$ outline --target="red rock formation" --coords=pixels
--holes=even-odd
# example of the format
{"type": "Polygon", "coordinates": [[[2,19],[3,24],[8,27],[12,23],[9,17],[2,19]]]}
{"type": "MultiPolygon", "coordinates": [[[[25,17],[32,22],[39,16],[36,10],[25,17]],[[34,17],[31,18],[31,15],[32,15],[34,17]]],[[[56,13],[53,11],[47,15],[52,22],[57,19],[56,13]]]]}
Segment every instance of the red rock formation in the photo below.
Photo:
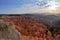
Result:
{"type": "Polygon", "coordinates": [[[16,28],[18,31],[21,32],[22,35],[24,35],[22,36],[22,40],[29,40],[29,37],[31,40],[52,40],[52,37],[50,31],[46,28],[46,26],[41,23],[38,23],[38,21],[42,21],[38,18],[34,16],[2,16],[2,18],[4,21],[12,21],[15,24],[16,28]],[[23,39],[24,37],[25,39],[23,39]],[[37,20],[39,20],[37,21],[37,20]]]}
{"type": "Polygon", "coordinates": [[[55,25],[53,26],[54,28],[54,35],[55,39],[60,40],[60,28],[59,30],[60,26],[59,27],[55,25]]]}

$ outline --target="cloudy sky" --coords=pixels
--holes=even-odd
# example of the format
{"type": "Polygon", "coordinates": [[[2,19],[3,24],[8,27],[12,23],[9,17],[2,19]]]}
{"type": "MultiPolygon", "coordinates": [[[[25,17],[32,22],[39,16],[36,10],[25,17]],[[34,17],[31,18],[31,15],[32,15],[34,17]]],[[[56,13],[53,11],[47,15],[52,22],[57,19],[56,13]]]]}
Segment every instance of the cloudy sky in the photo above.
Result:
{"type": "Polygon", "coordinates": [[[27,13],[48,13],[55,14],[60,13],[60,0],[0,0],[0,14],[14,14],[18,13],[19,14],[24,13],[22,14],[27,13]]]}

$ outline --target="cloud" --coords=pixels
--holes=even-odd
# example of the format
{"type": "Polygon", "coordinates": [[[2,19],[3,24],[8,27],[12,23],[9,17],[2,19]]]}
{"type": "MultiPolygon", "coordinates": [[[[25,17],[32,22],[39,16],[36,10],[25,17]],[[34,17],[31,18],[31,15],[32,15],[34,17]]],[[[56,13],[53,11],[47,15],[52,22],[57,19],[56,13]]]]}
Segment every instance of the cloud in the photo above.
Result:
{"type": "Polygon", "coordinates": [[[24,4],[22,7],[16,8],[10,11],[6,12],[6,11],[2,13],[12,13],[10,14],[14,13],[13,14],[19,13],[17,14],[26,13],[34,13],[39,12],[40,8],[36,5],[28,4],[24,4]]]}
{"type": "MultiPolygon", "coordinates": [[[[60,13],[59,9],[60,10],[60,7],[57,8],[56,10],[50,10],[48,9],[49,6],[48,6],[48,3],[46,3],[44,2],[44,3],[40,3],[39,1],[38,4],[40,4],[40,5],[37,5],[37,4],[25,4],[20,7],[16,8],[9,11],[5,11],[5,12],[0,12],[5,14],[22,14],[23,13],[24,14],[24,13],[60,13]],[[44,4],[42,5],[42,4],[44,4]],[[40,6],[41,5],[41,6],[40,6]]],[[[60,6],[59,3],[58,4],[60,6]]],[[[49,5],[50,5],[50,4],[49,5]]]]}

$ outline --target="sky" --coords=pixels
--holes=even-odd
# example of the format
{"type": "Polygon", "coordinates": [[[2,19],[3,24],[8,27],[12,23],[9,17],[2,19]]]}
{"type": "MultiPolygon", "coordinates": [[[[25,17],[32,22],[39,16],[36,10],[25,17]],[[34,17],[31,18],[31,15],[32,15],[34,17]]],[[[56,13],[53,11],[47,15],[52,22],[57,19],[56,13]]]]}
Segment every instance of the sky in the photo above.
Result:
{"type": "Polygon", "coordinates": [[[27,13],[47,13],[56,14],[60,13],[60,0],[0,0],[0,14],[20,14],[24,13],[22,14],[27,13]]]}

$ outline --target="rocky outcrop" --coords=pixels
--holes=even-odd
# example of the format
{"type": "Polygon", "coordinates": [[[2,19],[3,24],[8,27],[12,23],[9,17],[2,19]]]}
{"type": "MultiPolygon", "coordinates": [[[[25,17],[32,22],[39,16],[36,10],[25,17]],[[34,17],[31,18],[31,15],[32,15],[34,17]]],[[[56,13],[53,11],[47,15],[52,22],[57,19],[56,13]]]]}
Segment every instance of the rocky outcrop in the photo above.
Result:
{"type": "Polygon", "coordinates": [[[20,34],[15,28],[13,24],[14,23],[9,22],[6,22],[2,20],[0,20],[0,40],[20,40],[20,34]]]}
{"type": "Polygon", "coordinates": [[[54,25],[53,26],[54,30],[53,33],[54,31],[54,36],[56,40],[60,40],[60,20],[56,20],[54,25]]]}

